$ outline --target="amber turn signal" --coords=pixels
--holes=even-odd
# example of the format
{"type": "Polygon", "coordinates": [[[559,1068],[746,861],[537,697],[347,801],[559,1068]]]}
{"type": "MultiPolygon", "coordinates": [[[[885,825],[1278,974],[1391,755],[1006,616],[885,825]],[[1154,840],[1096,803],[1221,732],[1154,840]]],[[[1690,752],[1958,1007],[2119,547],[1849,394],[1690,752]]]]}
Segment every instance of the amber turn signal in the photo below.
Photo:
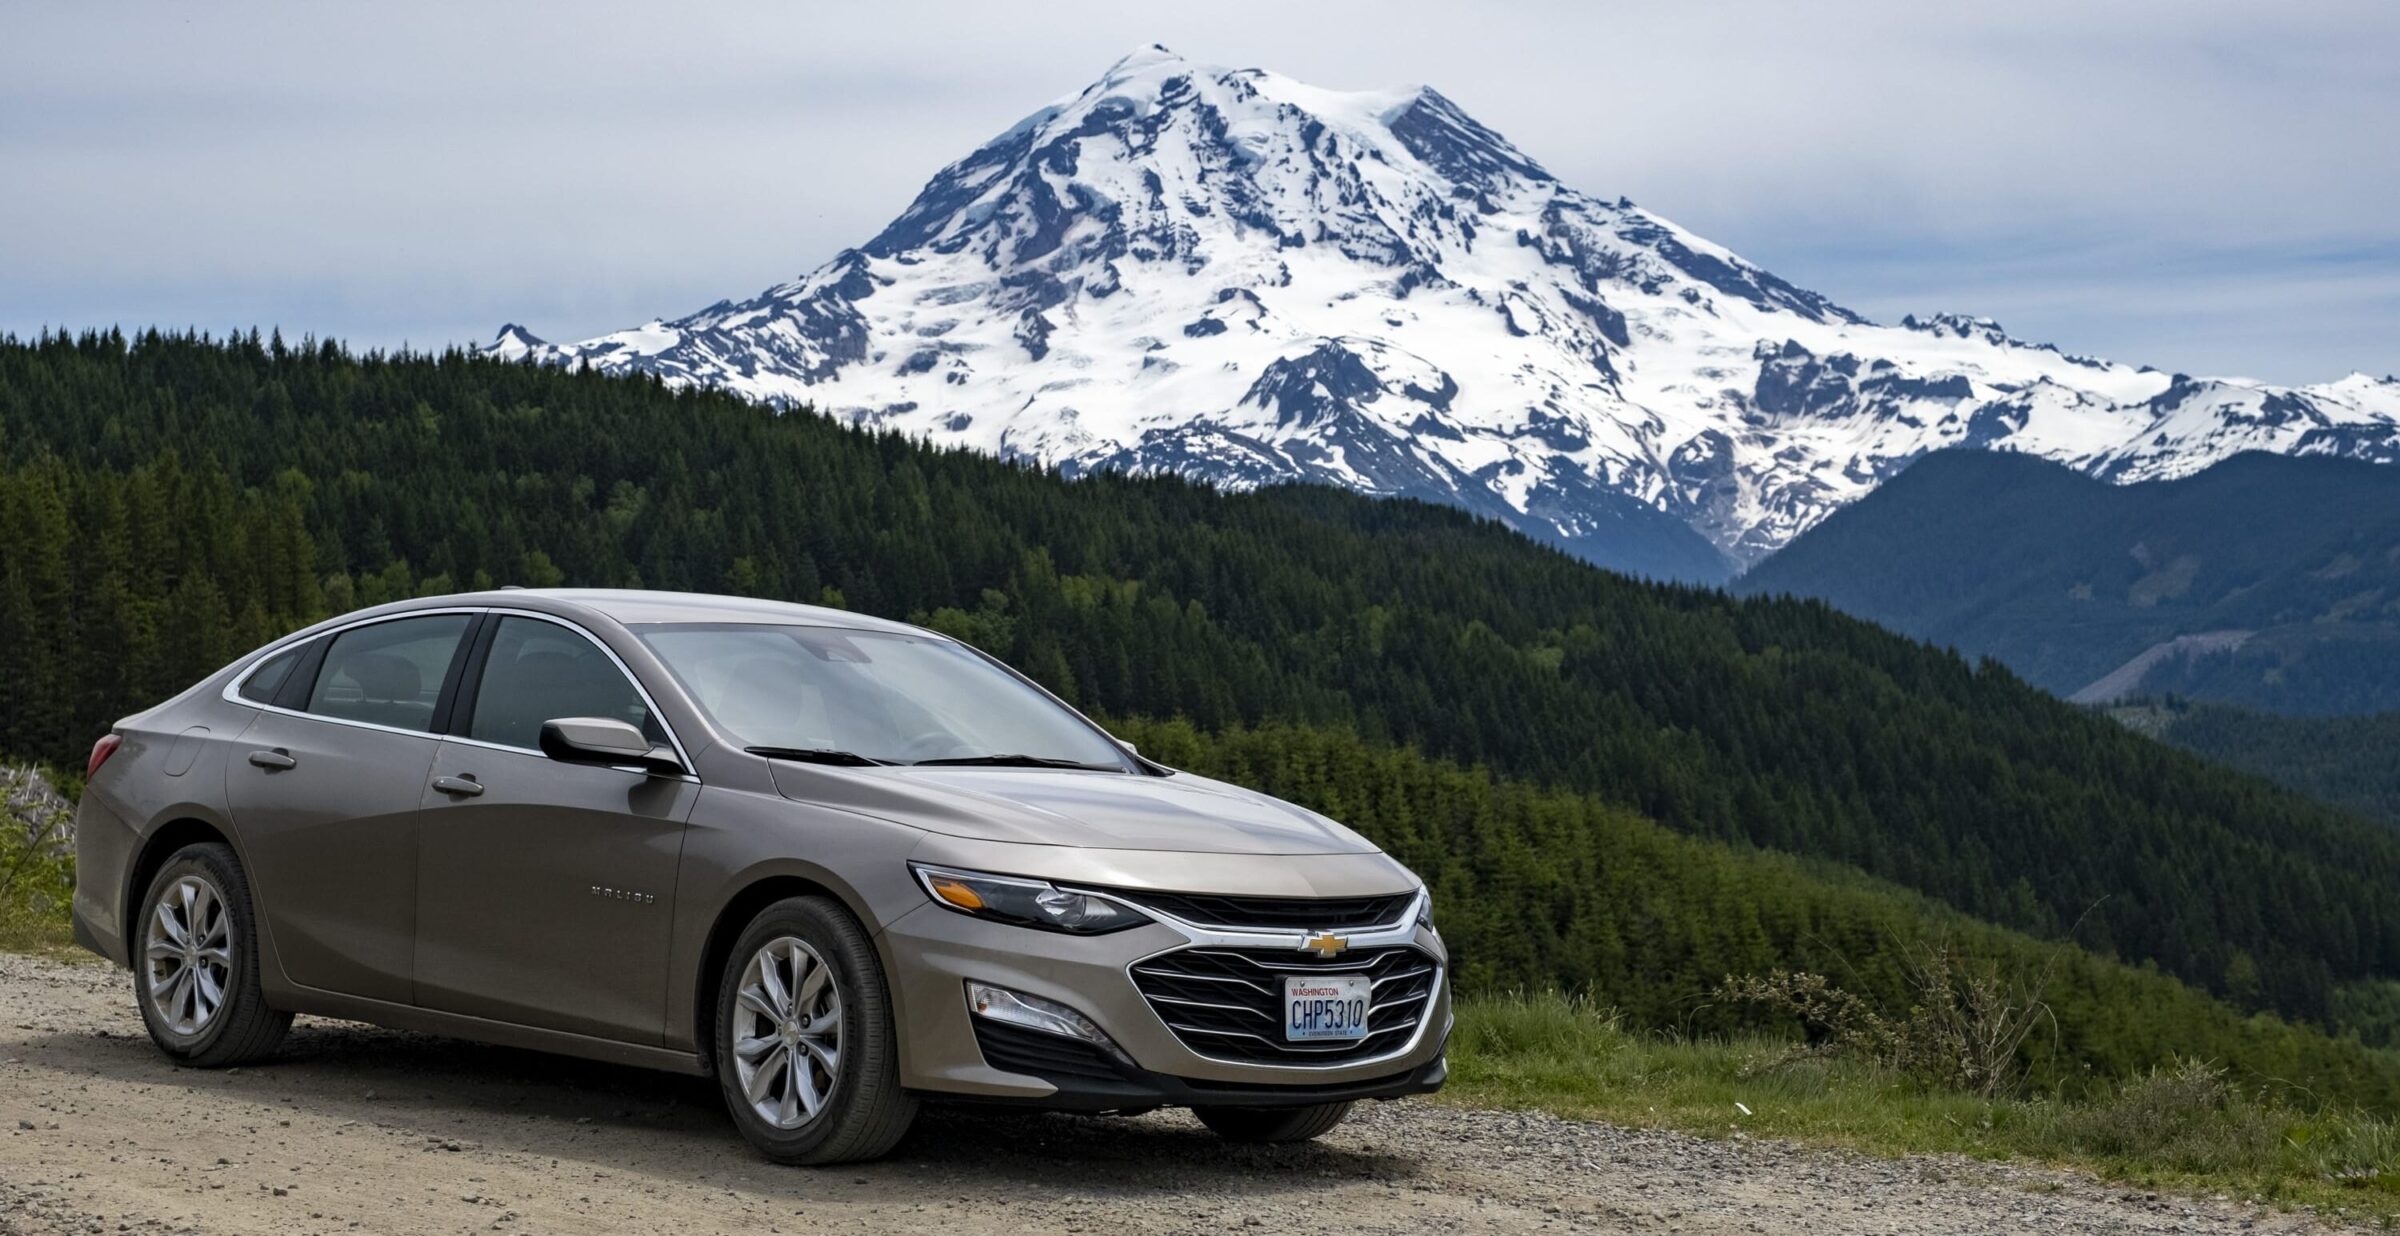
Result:
{"type": "Polygon", "coordinates": [[[974,911],[983,909],[986,903],[969,885],[955,878],[944,876],[929,876],[927,880],[928,887],[940,899],[963,910],[974,911]]]}

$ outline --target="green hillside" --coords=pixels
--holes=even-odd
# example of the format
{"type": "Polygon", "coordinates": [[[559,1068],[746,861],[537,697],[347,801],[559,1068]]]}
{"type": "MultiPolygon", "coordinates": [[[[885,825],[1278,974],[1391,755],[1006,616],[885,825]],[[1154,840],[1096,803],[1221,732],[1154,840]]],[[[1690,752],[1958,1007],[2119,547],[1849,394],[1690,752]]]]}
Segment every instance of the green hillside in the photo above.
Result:
{"type": "Polygon", "coordinates": [[[2400,826],[2400,712],[2364,716],[2290,717],[2172,698],[2160,701],[2138,701],[2111,711],[2119,720],[2207,758],[2259,775],[2315,798],[2389,825],[2400,826]]]}
{"type": "MultiPolygon", "coordinates": [[[[1562,984],[1592,993],[1636,1026],[1723,1035],[1760,1028],[1754,1016],[1711,995],[1723,977],[1791,968],[1827,974],[1886,1009],[1903,1009],[1923,996],[1907,975],[1907,946],[1934,937],[2010,974],[2035,974],[2051,964],[2056,946],[1976,922],[1923,898],[1830,865],[1683,837],[1590,795],[1536,789],[1402,750],[1374,747],[1342,731],[1277,724],[1204,735],[1185,722],[1117,722],[1116,728],[1147,752],[1180,767],[1249,784],[1353,822],[1426,878],[1436,897],[1438,922],[1459,958],[1461,987],[1482,992],[1562,984]]],[[[2388,1110],[2400,1097],[2400,1061],[2265,1016],[2248,1018],[2170,978],[2068,948],[2044,993],[2057,1019],[2026,1052],[2035,1082],[2076,1092],[2095,1079],[2126,1077],[2185,1058],[2218,1061],[2252,1081],[2342,1086],[2343,1103],[2388,1110]]]]}
{"type": "Polygon", "coordinates": [[[1745,600],[1614,577],[1455,511],[1309,488],[1228,496],[1170,479],[1061,479],[1044,472],[653,384],[451,357],[352,358],[332,347],[105,336],[0,344],[0,682],[0,749],[70,762],[121,712],[164,696],[237,651],[320,614],[395,596],[504,582],[644,585],[823,599],[960,629],[1089,709],[1119,717],[1183,717],[1205,733],[1286,722],[1419,749],[1531,786],[1584,794],[1682,833],[1848,865],[2006,927],[2048,936],[2078,922],[2085,944],[2217,991],[2241,1005],[2321,1020],[2338,985],[2400,974],[2400,836],[2146,739],[2029,687],[2010,672],[1906,641],[1814,603],[1745,600]]]}
{"type": "Polygon", "coordinates": [[[1928,456],[1854,505],[1836,513],[1752,570],[1735,587],[1744,594],[1812,596],[1895,630],[2005,663],[2061,696],[2077,693],[2154,646],[2181,636],[2234,632],[2232,651],[2164,658],[2126,693],[2175,694],[2298,715],[2400,710],[2400,468],[2334,459],[2241,455],[2186,479],[2117,487],[2029,455],[1958,450],[1928,456]]]}

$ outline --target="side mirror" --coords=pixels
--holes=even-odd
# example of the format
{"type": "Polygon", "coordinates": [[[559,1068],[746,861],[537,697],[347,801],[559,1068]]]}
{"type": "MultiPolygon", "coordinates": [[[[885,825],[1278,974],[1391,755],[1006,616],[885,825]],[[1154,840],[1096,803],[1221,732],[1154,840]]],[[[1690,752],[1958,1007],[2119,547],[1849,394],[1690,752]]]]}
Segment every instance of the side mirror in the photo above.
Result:
{"type": "Polygon", "coordinates": [[[1136,744],[1128,740],[1121,738],[1114,739],[1125,751],[1138,757],[1140,753],[1136,744]]]}
{"type": "Polygon", "coordinates": [[[574,717],[548,720],[541,727],[539,742],[544,755],[560,762],[618,767],[637,766],[655,774],[676,775],[685,771],[670,749],[653,746],[638,728],[626,722],[608,718],[574,717]]]}

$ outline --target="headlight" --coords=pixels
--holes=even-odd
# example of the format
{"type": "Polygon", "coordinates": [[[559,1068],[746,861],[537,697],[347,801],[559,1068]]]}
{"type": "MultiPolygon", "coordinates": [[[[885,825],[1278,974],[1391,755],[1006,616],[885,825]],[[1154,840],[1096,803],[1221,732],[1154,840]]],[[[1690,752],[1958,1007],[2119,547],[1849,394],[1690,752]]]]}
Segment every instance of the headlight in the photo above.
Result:
{"type": "Polygon", "coordinates": [[[1433,899],[1429,887],[1421,887],[1419,894],[1419,911],[1417,919],[1418,925],[1428,931],[1436,931],[1433,920],[1433,899]]]}
{"type": "Polygon", "coordinates": [[[1092,935],[1118,931],[1152,921],[1145,915],[1111,899],[1058,887],[1043,881],[911,864],[913,871],[930,896],[943,907],[988,920],[1047,930],[1092,935]]]}

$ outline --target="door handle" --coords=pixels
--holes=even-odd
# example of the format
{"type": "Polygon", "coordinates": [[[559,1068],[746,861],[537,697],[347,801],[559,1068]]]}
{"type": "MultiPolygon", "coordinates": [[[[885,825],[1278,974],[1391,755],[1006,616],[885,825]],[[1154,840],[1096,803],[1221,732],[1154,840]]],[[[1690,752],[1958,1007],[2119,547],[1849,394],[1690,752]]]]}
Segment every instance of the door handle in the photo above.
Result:
{"type": "Polygon", "coordinates": [[[296,767],[297,760],[283,750],[257,750],[249,753],[247,759],[250,764],[269,771],[287,770],[296,767]]]}
{"type": "Polygon", "coordinates": [[[447,794],[468,797],[481,795],[485,791],[485,787],[471,777],[463,776],[444,776],[435,779],[432,783],[433,788],[447,794]]]}

